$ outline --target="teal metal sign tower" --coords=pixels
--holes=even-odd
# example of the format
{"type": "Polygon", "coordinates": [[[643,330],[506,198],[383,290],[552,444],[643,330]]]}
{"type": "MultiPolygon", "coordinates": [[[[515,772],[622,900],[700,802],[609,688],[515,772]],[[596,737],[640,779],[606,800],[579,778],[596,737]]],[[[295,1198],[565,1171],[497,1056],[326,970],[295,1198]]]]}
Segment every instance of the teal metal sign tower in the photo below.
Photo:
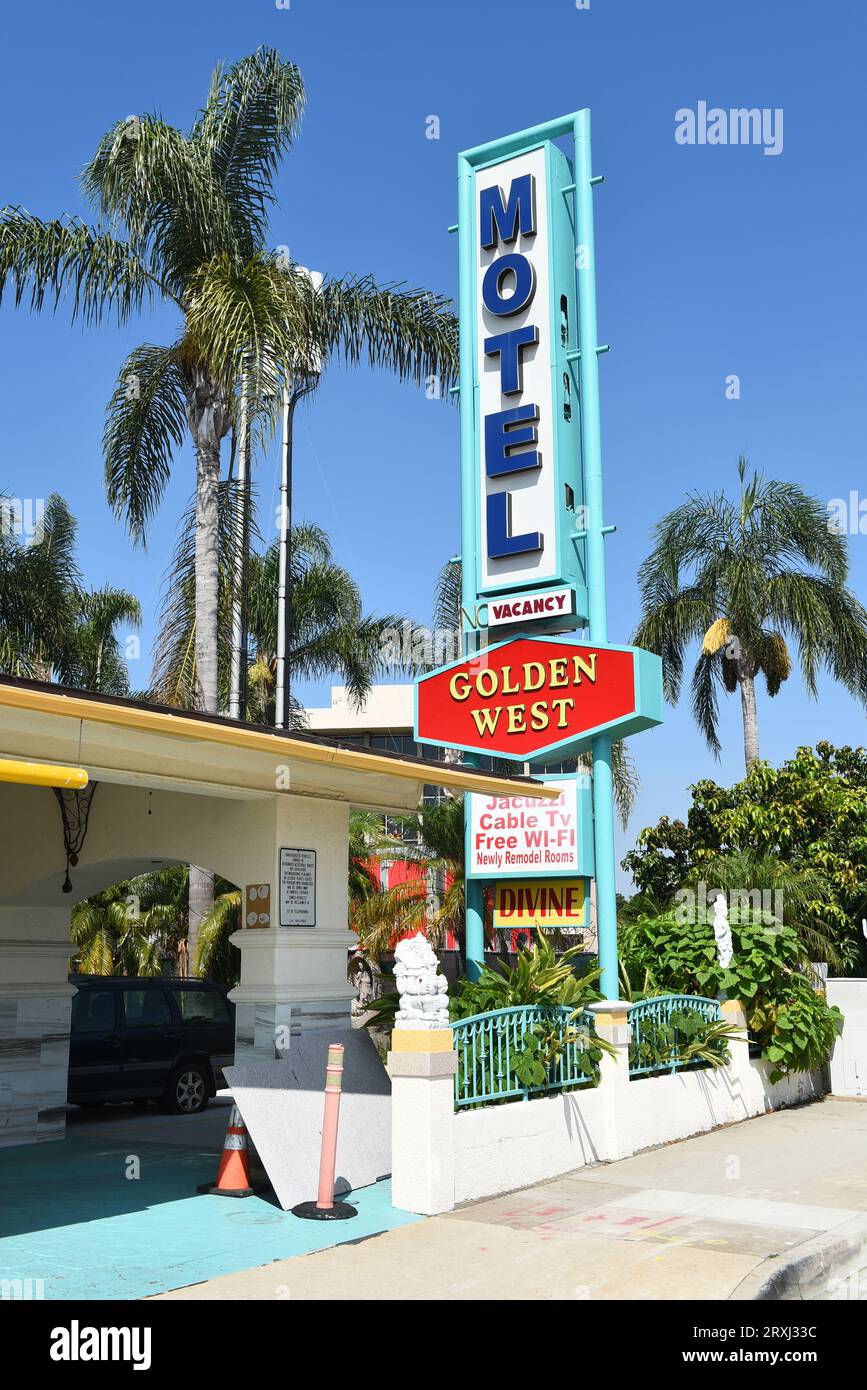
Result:
{"type": "MultiPolygon", "coordinates": [[[[495,598],[515,599],[513,612],[540,615],[534,623],[521,616],[512,627],[497,626],[493,637],[513,640],[516,655],[526,638],[583,627],[582,648],[584,665],[592,659],[586,643],[609,661],[604,538],[615,529],[604,522],[598,358],[606,349],[597,334],[593,187],[603,181],[592,173],[590,111],[584,110],[462,153],[458,156],[460,289],[460,370],[462,517],[462,595],[465,650],[469,659],[495,598]],[[571,142],[572,160],[555,141],[571,142]]],[[[612,737],[630,729],[630,719],[595,719],[604,729],[574,743],[572,751],[590,746],[592,758],[592,835],[599,952],[604,997],[618,996],[612,737]]],[[[468,967],[475,974],[484,958],[483,882],[467,876],[466,940],[468,967]]],[[[640,653],[645,717],[631,728],[658,723],[662,717],[661,667],[655,655],[640,653]]],[[[471,670],[491,667],[494,648],[483,646],[473,655],[471,670]]],[[[468,684],[459,679],[450,686],[453,697],[463,698],[468,684]]],[[[453,722],[442,713],[442,738],[447,739],[453,722]]],[[[593,697],[603,702],[617,691],[599,692],[598,682],[593,697]]],[[[552,665],[551,685],[561,671],[552,665]]]]}

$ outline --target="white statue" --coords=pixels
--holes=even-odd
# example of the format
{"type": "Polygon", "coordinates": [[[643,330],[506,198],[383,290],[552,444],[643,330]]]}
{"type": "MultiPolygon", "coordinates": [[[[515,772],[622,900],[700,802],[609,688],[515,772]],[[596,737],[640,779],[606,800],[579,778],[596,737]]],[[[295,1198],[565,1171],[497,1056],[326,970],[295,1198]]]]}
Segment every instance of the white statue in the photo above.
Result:
{"type": "Polygon", "coordinates": [[[449,1025],[447,982],[444,976],[438,973],[438,959],[425,936],[419,933],[414,936],[400,941],[396,946],[394,972],[400,1003],[395,1019],[395,1028],[425,1030],[446,1029],[449,1025]]]}
{"type": "Polygon", "coordinates": [[[718,958],[722,969],[728,969],[733,956],[733,944],[729,922],[726,898],[724,892],[719,892],[713,902],[713,918],[712,923],[718,958]]]}

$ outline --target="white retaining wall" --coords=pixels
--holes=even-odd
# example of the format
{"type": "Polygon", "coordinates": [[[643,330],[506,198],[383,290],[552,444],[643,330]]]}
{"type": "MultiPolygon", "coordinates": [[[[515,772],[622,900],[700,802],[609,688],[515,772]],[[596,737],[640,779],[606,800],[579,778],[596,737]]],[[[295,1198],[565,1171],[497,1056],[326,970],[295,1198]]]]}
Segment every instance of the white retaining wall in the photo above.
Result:
{"type": "Polygon", "coordinates": [[[772,1084],[769,1079],[771,1064],[749,1058],[746,1036],[730,1043],[730,1061],[723,1067],[628,1079],[628,1027],[599,1019],[599,1030],[615,1047],[615,1054],[601,1057],[599,1085],[554,1096],[453,1111],[454,1051],[433,1057],[389,1054],[389,1069],[392,1079],[392,1132],[393,1202],[399,1208],[426,1214],[451,1210],[456,1204],[514,1190],[593,1164],[615,1161],[641,1151],[789,1106],[819,1099],[827,1089],[822,1073],[798,1073],[772,1084]]]}
{"type": "Polygon", "coordinates": [[[602,1086],[549,1098],[486,1107],[457,1113],[454,1120],[455,1204],[533,1184],[593,1163],[626,1157],[633,1153],[777,1109],[819,1098],[825,1092],[820,1074],[801,1073],[770,1085],[768,1063],[748,1061],[746,1068],[693,1071],[636,1079],[617,1091],[617,1153],[606,1152],[605,1093],[602,1086]]]}
{"type": "Polygon", "coordinates": [[[843,1026],[829,1064],[831,1088],[833,1095],[860,1097],[867,1096],[867,978],[829,978],[826,983],[828,1003],[839,1007],[844,1016],[843,1026]]]}
{"type": "Polygon", "coordinates": [[[601,1088],[459,1112],[454,1116],[454,1203],[460,1203],[539,1182],[603,1159],[605,1124],[601,1088]]]}

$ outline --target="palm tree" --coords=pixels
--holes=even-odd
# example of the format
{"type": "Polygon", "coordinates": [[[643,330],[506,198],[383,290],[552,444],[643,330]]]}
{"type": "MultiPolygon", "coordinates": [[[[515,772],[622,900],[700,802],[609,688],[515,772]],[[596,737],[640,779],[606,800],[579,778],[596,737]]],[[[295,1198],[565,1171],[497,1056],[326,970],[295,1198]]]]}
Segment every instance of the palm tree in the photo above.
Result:
{"type": "MultiPolygon", "coordinates": [[[[43,515],[31,538],[20,537],[10,525],[0,526],[0,666],[5,673],[24,678],[50,680],[68,644],[70,609],[76,604],[81,587],[81,575],[75,557],[75,522],[65,501],[55,493],[46,499],[43,515]]],[[[3,497],[3,504],[11,506],[10,499],[3,497]]]]}
{"type": "Polygon", "coordinates": [[[0,528],[0,668],[12,675],[62,683],[96,691],[121,695],[129,693],[129,675],[115,630],[120,623],[136,627],[142,619],[138,601],[125,591],[108,587],[95,591],[86,591],[75,555],[76,523],[64,499],[53,493],[45,502],[44,513],[32,537],[26,540],[7,528],[0,528]]]}
{"type": "Polygon", "coordinates": [[[376,856],[374,846],[383,838],[384,824],[383,817],[372,811],[350,809],[349,821],[348,877],[349,881],[350,926],[354,907],[379,891],[379,876],[371,865],[376,856]]]}
{"type": "Polygon", "coordinates": [[[119,623],[137,627],[141,621],[141,609],[138,600],[122,590],[107,586],[80,594],[77,623],[70,650],[61,663],[61,678],[64,683],[81,688],[117,694],[128,694],[130,688],[128,671],[115,630],[119,623]]]}
{"type": "Polygon", "coordinates": [[[276,173],[297,129],[306,96],[300,72],[272,49],[262,48],[226,70],[217,66],[203,109],[186,135],[153,115],[129,117],[108,130],[81,176],[82,189],[101,219],[93,227],[73,217],[44,222],[22,208],[7,207],[0,214],[0,297],[8,282],[18,304],[28,291],[32,310],[67,299],[73,315],[94,323],[111,314],[120,324],[158,298],[173,306],[180,320],[177,338],[170,346],[141,345],[124,362],[107,413],[104,441],[107,494],[114,510],[125,517],[134,540],[141,541],[166,488],[175,454],[189,429],[196,455],[194,684],[201,709],[218,710],[218,505],[221,441],[235,425],[242,373],[254,411],[279,409],[283,376],[315,376],[332,355],[355,364],[363,357],[417,383],[434,374],[445,387],[457,377],[457,323],[446,300],[424,292],[378,285],[369,277],[328,280],[318,292],[286,255],[269,252],[265,242],[276,173]]]}
{"type": "MultiPolygon", "coordinates": [[[[334,561],[329,537],[318,526],[307,523],[292,528],[291,567],[293,590],[292,621],[288,639],[288,658],[297,679],[319,679],[337,671],[357,704],[362,703],[387,656],[389,633],[405,620],[395,615],[365,615],[359,589],[351,575],[334,561]]],[[[191,510],[181,523],[177,547],[166,581],[151,692],[162,702],[189,708],[195,704],[195,557],[191,510]]],[[[251,656],[247,717],[256,723],[273,724],[276,670],[278,542],[261,552],[253,550],[248,557],[244,584],[251,656]]],[[[217,652],[221,699],[227,698],[230,668],[231,610],[235,590],[234,527],[235,488],[224,482],[218,492],[218,601],[220,617],[217,652]]],[[[295,700],[290,709],[292,727],[305,725],[304,708],[295,700]]],[[[252,540],[258,539],[253,525],[252,540]]]]}
{"type": "MultiPolygon", "coordinates": [[[[18,304],[28,290],[31,309],[69,299],[72,315],[94,323],[111,314],[120,323],[158,298],[174,307],[180,320],[177,339],[167,347],[146,343],[128,354],[109,405],[103,439],[107,496],[116,513],[125,517],[134,541],[142,541],[163,495],[177,451],[189,430],[196,456],[195,611],[189,676],[197,707],[212,713],[219,709],[219,499],[222,439],[237,425],[241,379],[252,417],[279,413],[284,379],[317,381],[330,357],[357,364],[363,357],[415,382],[436,376],[444,388],[457,378],[457,321],[447,301],[427,292],[377,285],[371,277],[328,279],[318,292],[285,253],[267,250],[268,212],[280,163],[296,132],[306,97],[300,71],[272,49],[261,48],[226,70],[215,68],[205,106],[186,135],[154,115],[129,117],[108,130],[82,175],[82,189],[101,219],[92,227],[73,217],[45,222],[19,207],[0,212],[0,299],[8,281],[18,304]]],[[[212,883],[203,870],[190,878],[196,918],[207,911],[212,883]]]]}
{"type": "MultiPolygon", "coordinates": [[[[393,615],[365,616],[358,587],[346,570],[334,563],[329,538],[317,527],[306,523],[292,529],[291,569],[294,592],[287,656],[297,676],[316,679],[337,670],[359,704],[364,699],[388,648],[387,634],[403,621],[393,615]]],[[[161,702],[184,707],[196,707],[195,625],[196,621],[195,545],[191,511],[182,521],[177,548],[167,579],[150,694],[161,702]]],[[[262,554],[254,550],[247,558],[244,585],[253,658],[248,674],[247,717],[257,723],[273,724],[276,669],[278,547],[276,542],[262,554]]],[[[218,489],[218,667],[221,700],[227,700],[230,670],[231,610],[236,588],[234,515],[237,488],[223,481],[218,489]]],[[[197,945],[200,935],[213,929],[214,875],[207,867],[191,866],[188,952],[192,965],[200,959],[197,945]]],[[[304,727],[304,708],[295,700],[290,707],[291,726],[304,727]]],[[[251,539],[259,539],[251,516],[251,539]]],[[[212,956],[201,957],[207,969],[212,956]]]]}
{"type": "MultiPolygon", "coordinates": [[[[296,680],[316,680],[338,671],[356,707],[363,703],[377,674],[385,670],[389,636],[404,620],[393,614],[378,616],[364,613],[359,587],[349,572],[334,562],[329,538],[318,526],[308,523],[292,527],[290,553],[292,603],[287,641],[287,662],[296,680]]],[[[259,722],[274,724],[278,609],[277,600],[278,542],[274,542],[263,554],[251,553],[247,587],[249,638],[254,657],[249,674],[249,716],[259,722]]],[[[303,727],[306,722],[303,706],[291,695],[288,716],[289,727],[303,727]]]]}
{"type": "Polygon", "coordinates": [[[643,613],[633,641],[662,656],[665,697],[675,704],[680,693],[686,647],[695,639],[702,644],[692,679],[692,713],[711,750],[719,756],[717,693],[740,691],[746,769],[760,758],[754,678],[761,672],[769,695],[774,697],[793,669],[789,643],[797,645],[803,679],[810,695],[816,697],[818,671],[824,666],[859,700],[867,698],[867,612],[847,586],[848,562],[845,538],[829,527],[826,507],[794,484],[767,479],[755,472],[747,482],[747,460],[739,458],[740,497],[732,501],[724,493],[695,493],[656,524],[654,549],[638,571],[643,613]]]}
{"type": "Polygon", "coordinates": [[[231,935],[242,926],[242,891],[221,879],[215,879],[215,896],[203,916],[194,949],[190,951],[192,973],[213,979],[229,987],[236,985],[240,977],[240,953],[230,940],[231,935]]]}
{"type": "Polygon", "coordinates": [[[434,949],[441,945],[449,930],[462,940],[465,921],[464,829],[462,797],[450,797],[435,805],[420,807],[414,815],[402,819],[402,836],[370,835],[370,854],[383,862],[403,862],[414,868],[415,874],[390,888],[358,897],[351,903],[350,920],[359,937],[360,945],[370,959],[376,962],[396,939],[424,929],[434,949]],[[435,900],[433,908],[430,901],[432,893],[435,900]]]}
{"type": "Polygon", "coordinates": [[[117,884],[75,905],[72,910],[71,933],[79,969],[84,973],[103,975],[154,976],[161,974],[164,957],[173,955],[183,961],[185,926],[186,869],[175,867],[137,877],[117,884]]]}

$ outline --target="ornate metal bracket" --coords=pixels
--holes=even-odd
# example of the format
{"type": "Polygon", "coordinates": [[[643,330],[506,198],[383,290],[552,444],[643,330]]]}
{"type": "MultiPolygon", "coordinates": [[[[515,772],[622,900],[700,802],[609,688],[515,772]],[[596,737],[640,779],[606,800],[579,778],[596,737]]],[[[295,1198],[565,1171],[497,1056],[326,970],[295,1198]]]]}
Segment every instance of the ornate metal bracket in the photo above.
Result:
{"type": "Polygon", "coordinates": [[[60,808],[63,826],[63,839],[66,856],[66,871],[62,891],[68,893],[72,891],[72,884],[69,873],[70,866],[75,867],[86,837],[92,800],[98,783],[90,781],[84,789],[74,790],[53,788],[60,808]]]}

